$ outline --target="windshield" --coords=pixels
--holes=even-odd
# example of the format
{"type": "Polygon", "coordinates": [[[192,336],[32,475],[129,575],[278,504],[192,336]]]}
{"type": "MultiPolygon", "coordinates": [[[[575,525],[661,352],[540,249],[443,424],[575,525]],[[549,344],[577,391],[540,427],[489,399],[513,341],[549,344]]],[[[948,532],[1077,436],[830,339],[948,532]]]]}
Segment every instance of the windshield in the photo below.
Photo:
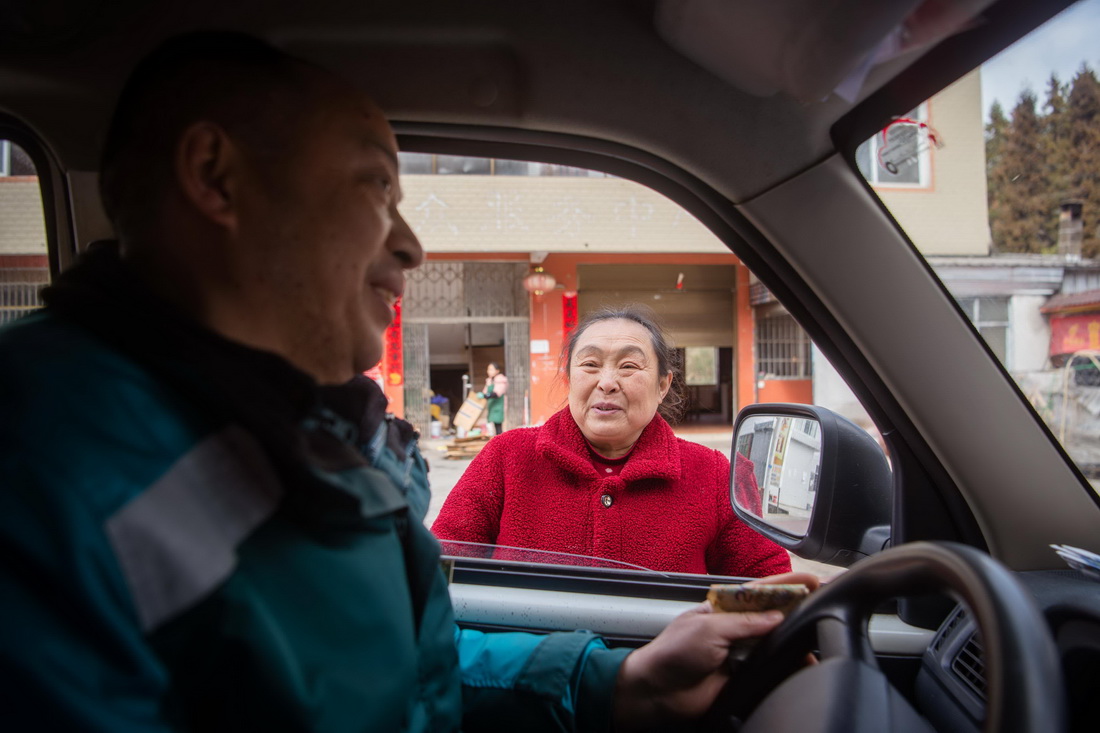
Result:
{"type": "Polygon", "coordinates": [[[1095,71],[1100,58],[1094,39],[1100,27],[1100,0],[1090,0],[1075,5],[969,74],[899,118],[858,148],[855,164],[941,280],[975,328],[1095,490],[1100,484],[1100,221],[1100,87],[1095,71]]]}

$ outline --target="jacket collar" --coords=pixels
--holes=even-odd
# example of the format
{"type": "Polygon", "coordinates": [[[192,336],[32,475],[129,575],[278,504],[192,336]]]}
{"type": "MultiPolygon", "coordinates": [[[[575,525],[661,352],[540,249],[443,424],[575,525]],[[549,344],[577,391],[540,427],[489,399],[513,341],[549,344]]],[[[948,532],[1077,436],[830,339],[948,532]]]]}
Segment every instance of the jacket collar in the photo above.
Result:
{"type": "MultiPolygon", "coordinates": [[[[642,432],[619,476],[626,483],[647,479],[674,480],[680,475],[681,463],[679,443],[670,426],[660,415],[656,415],[642,432]]],[[[556,464],[568,472],[585,479],[602,478],[591,465],[586,440],[566,407],[553,415],[538,432],[535,451],[542,457],[556,464]]]]}
{"type": "Polygon", "coordinates": [[[112,346],[200,402],[210,413],[232,419],[244,413],[262,413],[258,421],[297,423],[309,413],[319,399],[316,381],[279,356],[229,340],[200,325],[151,291],[120,256],[117,242],[106,240],[93,243],[73,266],[41,294],[49,310],[88,329],[112,346]]]}
{"type": "Polygon", "coordinates": [[[120,256],[116,242],[97,242],[43,294],[48,309],[60,317],[78,323],[139,364],[209,417],[213,425],[237,423],[259,440],[289,490],[284,500],[292,513],[308,522],[330,522],[334,516],[354,523],[404,501],[398,496],[373,496],[380,482],[356,480],[356,472],[368,463],[356,446],[359,436],[368,441],[383,419],[386,399],[377,385],[367,378],[356,379],[344,385],[324,388],[280,356],[226,339],[188,318],[147,288],[120,256]]]}

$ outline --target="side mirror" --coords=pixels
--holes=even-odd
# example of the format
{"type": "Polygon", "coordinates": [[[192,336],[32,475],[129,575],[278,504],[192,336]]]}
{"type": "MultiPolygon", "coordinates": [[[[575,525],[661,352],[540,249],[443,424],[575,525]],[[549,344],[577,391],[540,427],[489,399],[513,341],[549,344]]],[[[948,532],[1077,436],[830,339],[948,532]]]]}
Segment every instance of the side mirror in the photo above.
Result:
{"type": "Polygon", "coordinates": [[[825,408],[799,404],[755,404],[741,410],[735,423],[731,478],[731,501],[738,516],[759,532],[803,559],[846,566],[883,548],[889,539],[893,489],[892,472],[880,446],[867,432],[849,420],[825,408]]]}

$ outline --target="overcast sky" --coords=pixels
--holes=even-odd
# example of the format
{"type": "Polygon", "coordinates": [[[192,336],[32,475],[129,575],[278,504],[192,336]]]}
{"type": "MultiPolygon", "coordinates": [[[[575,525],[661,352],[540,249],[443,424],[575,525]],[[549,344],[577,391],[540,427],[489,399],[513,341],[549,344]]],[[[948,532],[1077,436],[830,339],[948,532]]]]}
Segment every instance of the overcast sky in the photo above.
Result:
{"type": "Polygon", "coordinates": [[[1070,81],[1084,61],[1095,71],[1100,71],[1100,0],[1083,0],[1062,13],[1040,29],[1007,49],[982,67],[982,102],[983,116],[988,120],[988,113],[994,99],[999,100],[1007,115],[1015,105],[1021,92],[1028,87],[1035,93],[1040,106],[1044,101],[1046,84],[1053,71],[1063,83],[1070,81]]]}

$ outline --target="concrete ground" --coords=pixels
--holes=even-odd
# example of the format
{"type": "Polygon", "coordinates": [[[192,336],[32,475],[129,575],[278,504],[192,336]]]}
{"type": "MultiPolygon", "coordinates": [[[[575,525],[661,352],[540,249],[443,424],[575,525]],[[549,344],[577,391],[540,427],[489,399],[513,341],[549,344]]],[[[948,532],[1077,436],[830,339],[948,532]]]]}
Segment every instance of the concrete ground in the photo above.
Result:
{"type": "MultiPolygon", "coordinates": [[[[470,459],[449,460],[444,458],[450,438],[435,439],[422,437],[420,443],[422,452],[429,464],[429,476],[432,492],[432,496],[425,524],[430,527],[438,514],[446,497],[462,475],[470,463],[470,459]]],[[[683,438],[729,454],[732,446],[732,427],[708,425],[678,427],[675,432],[683,438]]],[[[813,573],[823,578],[829,577],[841,571],[839,568],[808,561],[792,556],[792,565],[795,570],[813,573]]]]}

